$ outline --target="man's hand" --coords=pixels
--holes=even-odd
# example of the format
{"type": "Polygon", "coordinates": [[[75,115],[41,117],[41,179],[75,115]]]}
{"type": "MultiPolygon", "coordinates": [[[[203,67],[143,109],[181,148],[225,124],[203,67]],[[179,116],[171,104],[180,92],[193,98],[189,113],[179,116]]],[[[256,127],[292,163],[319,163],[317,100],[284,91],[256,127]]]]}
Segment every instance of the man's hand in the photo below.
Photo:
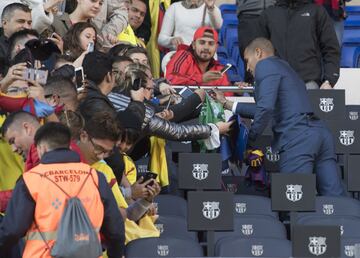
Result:
{"type": "Polygon", "coordinates": [[[146,185],[146,187],[148,191],[148,197],[145,198],[147,201],[152,202],[156,195],[157,196],[160,192],[161,188],[159,184],[153,179],[149,179],[154,183],[150,186],[151,185],[146,185]]]}
{"type": "Polygon", "coordinates": [[[240,88],[248,87],[251,86],[249,83],[245,82],[235,82],[234,85],[239,87],[240,88]]]}
{"type": "Polygon", "coordinates": [[[135,101],[143,102],[145,98],[144,88],[142,87],[141,87],[136,91],[134,90],[130,90],[131,99],[135,101]]]}
{"type": "Polygon", "coordinates": [[[168,84],[164,82],[161,82],[159,86],[159,90],[162,95],[168,95],[176,93],[175,89],[171,88],[173,87],[168,84]]]}
{"type": "Polygon", "coordinates": [[[57,5],[62,2],[66,0],[48,0],[48,1],[44,3],[43,8],[44,6],[44,11],[49,12],[47,13],[51,12],[55,14],[58,10],[57,5]]]}
{"type": "Polygon", "coordinates": [[[206,0],[204,1],[208,9],[212,10],[214,8],[215,4],[215,0],[206,0]]]}
{"type": "Polygon", "coordinates": [[[179,46],[177,45],[183,44],[183,39],[180,37],[173,37],[170,42],[171,42],[172,45],[176,48],[179,46]]]}
{"type": "Polygon", "coordinates": [[[63,53],[63,47],[64,43],[61,36],[54,32],[52,35],[53,36],[47,39],[51,41],[60,49],[58,50],[62,51],[60,52],[63,53]]]}
{"type": "Polygon", "coordinates": [[[206,93],[204,89],[198,88],[200,89],[195,90],[195,92],[193,93],[197,94],[200,98],[202,102],[204,102],[206,93]]]}
{"type": "Polygon", "coordinates": [[[39,83],[35,81],[30,80],[27,82],[29,82],[28,97],[47,103],[46,102],[44,95],[44,89],[39,83]]]}
{"type": "Polygon", "coordinates": [[[141,198],[145,198],[149,196],[149,193],[146,185],[153,179],[146,180],[148,181],[143,182],[143,177],[142,177],[134,183],[131,187],[132,199],[136,200],[137,199],[141,198]]]}
{"type": "Polygon", "coordinates": [[[23,76],[27,67],[26,65],[28,65],[25,63],[19,63],[10,67],[6,75],[0,83],[1,83],[1,91],[5,93],[7,90],[7,89],[14,81],[19,80],[24,80],[23,76]]]}
{"type": "Polygon", "coordinates": [[[225,134],[229,132],[231,128],[231,125],[236,121],[234,120],[227,122],[217,122],[216,125],[218,127],[220,135],[221,134],[225,134]]]}
{"type": "Polygon", "coordinates": [[[222,78],[222,75],[220,71],[207,71],[207,72],[203,74],[202,79],[203,82],[206,83],[208,82],[217,80],[222,78]]]}
{"type": "Polygon", "coordinates": [[[333,89],[330,83],[328,82],[330,81],[325,81],[320,87],[320,89],[333,89]]]}
{"type": "Polygon", "coordinates": [[[164,109],[164,110],[160,112],[155,114],[156,115],[161,118],[165,120],[171,120],[174,116],[173,112],[172,110],[164,109]]]}
{"type": "Polygon", "coordinates": [[[225,104],[226,100],[225,95],[224,97],[224,93],[216,89],[213,89],[214,94],[211,95],[213,98],[223,105],[225,104]]]}

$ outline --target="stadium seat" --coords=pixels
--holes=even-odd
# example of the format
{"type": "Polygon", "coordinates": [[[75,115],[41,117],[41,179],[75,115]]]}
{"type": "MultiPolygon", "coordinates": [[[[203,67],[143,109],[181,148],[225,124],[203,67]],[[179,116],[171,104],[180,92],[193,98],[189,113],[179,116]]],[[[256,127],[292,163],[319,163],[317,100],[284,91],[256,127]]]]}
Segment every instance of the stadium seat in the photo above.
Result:
{"type": "Polygon", "coordinates": [[[235,217],[247,215],[257,215],[268,216],[275,219],[278,219],[278,213],[271,210],[271,199],[266,197],[250,195],[234,195],[234,215],[235,217]]]}
{"type": "Polygon", "coordinates": [[[168,216],[166,215],[175,216],[179,216],[185,218],[187,218],[187,202],[182,198],[174,195],[170,195],[164,194],[166,195],[159,195],[155,198],[154,202],[157,206],[158,214],[161,216],[168,216]]]}
{"type": "Polygon", "coordinates": [[[285,226],[279,221],[275,219],[266,217],[262,217],[246,216],[245,215],[241,217],[234,217],[234,231],[228,232],[215,232],[214,237],[215,243],[221,239],[225,237],[252,238],[269,238],[286,239],[287,237],[285,226]]]}
{"type": "Polygon", "coordinates": [[[360,247],[360,238],[342,238],[341,241],[341,256],[342,258],[355,257],[355,245],[359,245],[360,247]]]}
{"type": "Polygon", "coordinates": [[[228,58],[228,54],[227,49],[223,46],[219,46],[217,49],[217,55],[218,59],[226,59],[228,58]]]}
{"type": "Polygon", "coordinates": [[[263,238],[258,238],[242,239],[230,237],[229,238],[225,238],[218,242],[215,248],[215,256],[224,257],[274,257],[278,258],[285,257],[289,258],[292,254],[292,250],[291,241],[283,239],[263,238]]]}
{"type": "Polygon", "coordinates": [[[157,227],[160,232],[160,237],[173,237],[185,239],[192,239],[190,240],[198,241],[197,234],[196,232],[191,232],[187,230],[187,221],[185,218],[177,216],[171,216],[167,215],[169,216],[159,216],[159,217],[154,224],[157,227]]]}
{"type": "Polygon", "coordinates": [[[355,68],[359,68],[360,66],[360,47],[356,47],[354,51],[353,58],[353,67],[355,68]]]}
{"type": "Polygon", "coordinates": [[[341,232],[341,238],[360,238],[360,220],[358,217],[342,216],[333,216],[329,217],[319,216],[309,216],[298,219],[297,224],[304,225],[319,225],[323,226],[334,225],[340,226],[341,232]]]}
{"type": "Polygon", "coordinates": [[[358,15],[360,15],[360,6],[356,5],[352,5],[350,6],[346,6],[346,11],[349,16],[358,15]]]}
{"type": "Polygon", "coordinates": [[[360,218],[360,202],[352,198],[346,197],[337,197],[321,196],[317,196],[316,199],[316,203],[315,212],[297,212],[297,218],[299,219],[303,217],[312,216],[323,216],[327,217],[338,216],[352,216],[360,218]]]}
{"type": "Polygon", "coordinates": [[[132,241],[127,244],[125,251],[125,257],[129,258],[132,257],[159,257],[163,256],[170,257],[203,257],[203,252],[202,248],[199,243],[192,240],[181,239],[175,238],[143,238],[132,241]]]}
{"type": "Polygon", "coordinates": [[[219,10],[220,9],[222,15],[227,14],[236,14],[237,6],[234,4],[223,4],[219,6],[219,10]]]}

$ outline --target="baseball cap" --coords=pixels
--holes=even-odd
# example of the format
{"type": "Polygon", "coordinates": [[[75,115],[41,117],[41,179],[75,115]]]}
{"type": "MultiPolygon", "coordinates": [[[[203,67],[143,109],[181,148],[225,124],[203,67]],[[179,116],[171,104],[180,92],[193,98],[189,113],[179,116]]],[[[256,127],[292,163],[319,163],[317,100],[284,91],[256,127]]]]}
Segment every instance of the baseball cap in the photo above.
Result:
{"type": "Polygon", "coordinates": [[[194,34],[193,41],[195,41],[200,38],[203,37],[207,37],[211,38],[215,40],[215,42],[218,42],[218,34],[214,28],[208,26],[204,26],[197,29],[194,34]]]}

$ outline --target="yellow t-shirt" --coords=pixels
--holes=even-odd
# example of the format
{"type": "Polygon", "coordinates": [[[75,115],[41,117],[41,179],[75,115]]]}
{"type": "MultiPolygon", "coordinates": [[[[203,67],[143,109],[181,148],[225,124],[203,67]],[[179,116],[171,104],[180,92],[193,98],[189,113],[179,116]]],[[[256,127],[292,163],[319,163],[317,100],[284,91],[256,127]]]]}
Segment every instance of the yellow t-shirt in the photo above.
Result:
{"type": "MultiPolygon", "coordinates": [[[[156,228],[154,224],[155,219],[157,218],[146,215],[140,219],[138,224],[128,219],[125,220],[125,228],[126,244],[131,241],[139,238],[152,237],[159,237],[159,232],[156,228]]],[[[113,193],[119,208],[120,207],[126,209],[128,206],[122,194],[116,181],[116,178],[114,174],[112,169],[107,165],[105,161],[102,160],[90,165],[95,169],[105,175],[107,181],[111,187],[113,193]]],[[[104,258],[108,257],[104,253],[104,258]]]]}
{"type": "Polygon", "coordinates": [[[125,165],[124,174],[128,180],[131,185],[132,185],[136,182],[137,176],[137,172],[136,167],[132,159],[128,156],[124,154],[123,159],[125,165]]]}
{"type": "MultiPolygon", "coordinates": [[[[16,182],[21,175],[24,168],[24,162],[22,157],[12,151],[11,147],[4,139],[0,138],[0,191],[11,190],[15,187],[16,182]]],[[[4,115],[0,115],[0,125],[2,125],[7,116],[4,115]]]]}

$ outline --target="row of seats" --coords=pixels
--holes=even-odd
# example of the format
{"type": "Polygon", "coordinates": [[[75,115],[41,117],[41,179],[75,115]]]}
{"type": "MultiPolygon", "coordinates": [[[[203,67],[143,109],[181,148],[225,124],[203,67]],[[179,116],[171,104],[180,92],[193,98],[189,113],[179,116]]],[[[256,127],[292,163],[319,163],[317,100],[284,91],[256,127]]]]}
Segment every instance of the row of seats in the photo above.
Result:
{"type": "MultiPolygon", "coordinates": [[[[214,232],[215,256],[255,257],[259,256],[274,257],[291,257],[291,242],[287,240],[287,233],[284,224],[279,221],[278,213],[271,210],[271,199],[262,196],[240,195],[234,195],[234,232],[214,232]],[[279,248],[271,248],[275,246],[279,248]]],[[[191,257],[204,256],[196,232],[187,231],[187,202],[181,197],[169,195],[160,195],[155,200],[160,216],[155,224],[161,232],[160,239],[142,239],[131,242],[127,247],[127,257],[140,257],[174,256],[191,257]],[[140,252],[147,249],[146,254],[140,252]],[[186,248],[181,248],[186,243],[186,248]]],[[[354,245],[360,242],[360,201],[345,197],[316,197],[316,210],[312,212],[298,212],[295,219],[296,224],[307,225],[337,225],[341,227],[342,257],[349,257],[349,249],[354,250],[354,245]]]]}
{"type": "MultiPolygon", "coordinates": [[[[219,40],[220,46],[218,50],[219,61],[224,64],[229,63],[235,64],[238,68],[236,70],[230,71],[230,74],[236,73],[240,78],[244,78],[244,65],[239,53],[238,40],[238,32],[237,30],[238,22],[236,14],[236,5],[232,4],[222,4],[220,8],[223,18],[223,25],[219,34],[220,35],[219,40]]],[[[346,8],[348,17],[345,21],[341,58],[341,67],[345,68],[354,67],[360,67],[360,6],[348,6],[346,8]]]]}

